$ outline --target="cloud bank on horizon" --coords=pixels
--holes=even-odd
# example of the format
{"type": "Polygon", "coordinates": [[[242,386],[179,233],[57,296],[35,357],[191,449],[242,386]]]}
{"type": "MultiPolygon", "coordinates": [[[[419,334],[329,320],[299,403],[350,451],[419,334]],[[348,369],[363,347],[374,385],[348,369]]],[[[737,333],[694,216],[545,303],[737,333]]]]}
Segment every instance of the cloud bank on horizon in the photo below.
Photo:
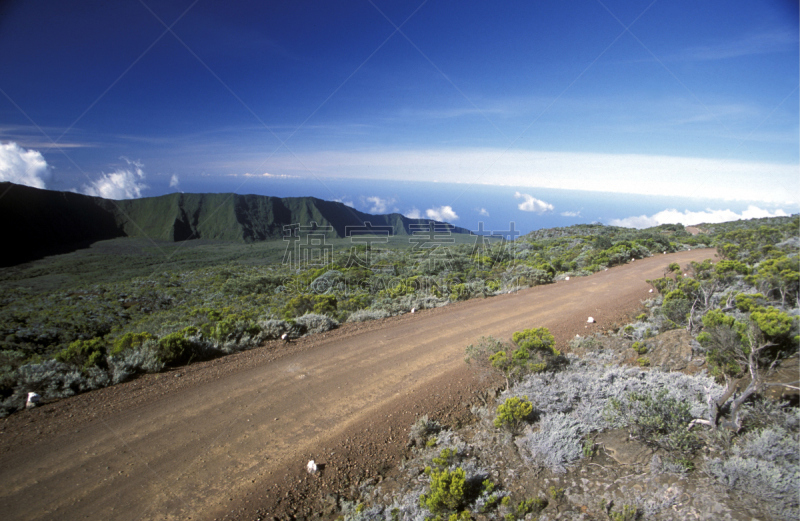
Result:
{"type": "Polygon", "coordinates": [[[309,178],[309,172],[323,179],[328,177],[373,178],[376,167],[380,167],[383,179],[424,182],[433,180],[439,182],[497,185],[649,195],[684,197],[690,194],[712,199],[793,204],[800,204],[800,185],[798,164],[707,158],[636,154],[623,154],[490,149],[416,149],[412,150],[314,152],[299,156],[303,167],[299,168],[294,157],[276,158],[274,166],[309,178]]]}
{"type": "Polygon", "coordinates": [[[786,212],[781,209],[771,211],[751,205],[739,214],[729,209],[721,210],[691,211],[687,210],[682,212],[675,209],[668,209],[657,213],[651,216],[642,215],[619,219],[613,219],[609,221],[609,225],[641,229],[657,226],[663,224],[673,224],[694,225],[704,223],[710,224],[747,219],[770,217],[787,216],[786,212]]]}

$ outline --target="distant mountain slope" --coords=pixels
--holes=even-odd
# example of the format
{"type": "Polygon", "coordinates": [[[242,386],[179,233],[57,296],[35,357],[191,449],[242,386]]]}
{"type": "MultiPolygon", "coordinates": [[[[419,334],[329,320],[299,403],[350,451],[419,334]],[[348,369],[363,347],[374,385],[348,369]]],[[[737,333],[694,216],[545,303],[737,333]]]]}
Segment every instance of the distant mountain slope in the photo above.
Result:
{"type": "MultiPolygon", "coordinates": [[[[311,226],[313,222],[322,227],[330,226],[333,230],[329,237],[347,237],[347,227],[364,227],[365,223],[390,231],[394,235],[411,235],[414,230],[411,226],[429,223],[428,219],[411,219],[399,214],[375,215],[360,212],[343,204],[310,197],[296,197],[282,198],[258,195],[218,194],[188,194],[176,193],[155,197],[116,201],[67,192],[59,192],[0,182],[0,215],[0,240],[2,247],[0,266],[8,266],[85,247],[94,242],[119,237],[147,237],[159,240],[180,241],[194,239],[207,239],[244,242],[281,238],[287,225],[311,226]]],[[[470,233],[465,228],[451,227],[452,233],[470,233]]]]}

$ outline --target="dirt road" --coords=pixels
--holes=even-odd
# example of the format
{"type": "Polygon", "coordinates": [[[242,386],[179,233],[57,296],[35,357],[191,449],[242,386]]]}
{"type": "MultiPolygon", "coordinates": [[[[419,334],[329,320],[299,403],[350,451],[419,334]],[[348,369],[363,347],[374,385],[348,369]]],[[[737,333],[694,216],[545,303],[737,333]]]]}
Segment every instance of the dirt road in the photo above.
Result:
{"type": "Polygon", "coordinates": [[[428,412],[458,421],[480,385],[463,362],[464,348],[486,334],[508,339],[514,331],[535,326],[548,326],[562,346],[572,337],[623,324],[649,295],[646,279],[660,276],[668,263],[712,258],[714,250],[697,250],[645,259],[593,275],[487,299],[470,301],[371,323],[352,325],[289,345],[277,344],[104,389],[12,415],[0,422],[0,511],[5,520],[50,519],[111,519],[120,520],[245,518],[302,513],[303,504],[321,504],[327,495],[375,474],[402,456],[408,428],[415,416],[428,412]],[[302,470],[310,457],[326,465],[322,477],[310,478],[302,470]],[[597,324],[587,324],[587,316],[595,317],[597,324]]]}

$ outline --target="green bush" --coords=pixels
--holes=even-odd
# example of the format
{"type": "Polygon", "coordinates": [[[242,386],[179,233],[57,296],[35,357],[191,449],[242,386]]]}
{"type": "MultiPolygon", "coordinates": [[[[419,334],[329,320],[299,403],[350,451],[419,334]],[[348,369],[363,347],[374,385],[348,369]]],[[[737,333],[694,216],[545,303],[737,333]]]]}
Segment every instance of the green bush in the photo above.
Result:
{"type": "Polygon", "coordinates": [[[77,340],[69,344],[69,346],[55,355],[55,360],[81,367],[85,369],[95,366],[102,368],[107,368],[106,359],[106,341],[102,338],[94,338],[90,340],[77,340]]]}
{"type": "MultiPolygon", "coordinates": [[[[676,297],[667,300],[666,297],[660,309],[660,312],[664,317],[678,325],[685,325],[687,322],[687,317],[691,310],[691,303],[688,299],[676,297]]],[[[671,295],[676,292],[670,292],[671,295]]],[[[680,290],[675,291],[680,292],[680,290]]]]}
{"type": "Polygon", "coordinates": [[[630,392],[621,399],[611,398],[608,403],[606,413],[610,420],[628,426],[632,436],[650,444],[658,446],[668,451],[673,451],[683,453],[693,453],[699,445],[699,441],[694,433],[686,428],[693,419],[689,403],[670,396],[666,389],[654,394],[646,394],[634,392],[630,392]]]}
{"type": "Polygon", "coordinates": [[[499,428],[504,427],[512,432],[516,432],[521,424],[529,418],[533,411],[533,407],[530,401],[525,397],[521,398],[517,397],[506,398],[504,403],[499,406],[497,411],[497,415],[494,421],[495,427],[499,428]]]}
{"type": "Polygon", "coordinates": [[[188,363],[192,359],[194,354],[192,342],[185,337],[183,332],[176,332],[167,335],[158,340],[156,355],[165,365],[180,365],[188,363]]]}
{"type": "Polygon", "coordinates": [[[118,338],[114,343],[110,355],[116,355],[130,349],[140,348],[145,341],[156,338],[148,332],[136,333],[128,332],[118,338]]]}
{"type": "Polygon", "coordinates": [[[456,512],[464,506],[466,494],[466,472],[460,467],[452,471],[445,469],[431,469],[429,466],[426,470],[431,479],[430,488],[428,493],[423,493],[420,497],[420,505],[426,508],[435,514],[440,513],[456,512]]]}
{"type": "Polygon", "coordinates": [[[521,348],[532,351],[537,350],[552,351],[555,355],[555,349],[554,345],[555,341],[554,337],[547,328],[543,327],[527,329],[521,331],[515,332],[512,337],[513,341],[521,348]]]}
{"type": "Polygon", "coordinates": [[[636,341],[631,346],[633,350],[637,353],[641,355],[647,353],[648,349],[647,345],[644,342],[636,341]]]}
{"type": "Polygon", "coordinates": [[[432,463],[440,467],[447,468],[453,463],[457,456],[457,450],[450,448],[446,448],[441,451],[439,456],[432,458],[432,463]]]}

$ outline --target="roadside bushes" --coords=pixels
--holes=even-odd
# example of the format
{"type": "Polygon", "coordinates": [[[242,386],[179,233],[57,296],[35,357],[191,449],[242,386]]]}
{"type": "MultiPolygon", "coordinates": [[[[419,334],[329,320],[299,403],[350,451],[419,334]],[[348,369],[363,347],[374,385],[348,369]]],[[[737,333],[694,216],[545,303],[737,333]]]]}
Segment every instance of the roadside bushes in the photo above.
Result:
{"type": "Polygon", "coordinates": [[[639,428],[637,421],[643,424],[645,430],[653,428],[654,438],[670,448],[682,448],[681,440],[670,438],[657,428],[662,420],[665,425],[683,425],[682,431],[686,433],[685,420],[708,417],[709,407],[707,398],[717,400],[724,390],[707,376],[691,376],[680,373],[664,373],[657,370],[645,371],[635,368],[606,365],[608,361],[601,356],[588,353],[587,358],[579,359],[570,355],[570,363],[561,371],[527,375],[505,397],[529,397],[535,415],[539,417],[536,431],[528,433],[516,442],[531,463],[544,466],[560,473],[569,463],[582,457],[582,440],[588,433],[616,427],[630,426],[634,430],[639,428]],[[667,415],[652,414],[653,418],[646,417],[647,410],[642,406],[659,400],[666,403],[667,415]],[[615,402],[629,405],[630,414],[613,414],[615,402]],[[672,424],[669,416],[674,408],[679,414],[672,424]]]}
{"type": "Polygon", "coordinates": [[[281,338],[283,334],[287,334],[287,338],[297,339],[306,332],[304,327],[292,320],[288,321],[272,319],[268,319],[259,323],[263,335],[266,340],[273,340],[281,338]]]}
{"type": "Polygon", "coordinates": [[[306,330],[306,334],[316,334],[328,331],[336,328],[339,326],[339,322],[325,315],[315,314],[307,314],[295,319],[295,322],[306,330]]]}
{"type": "Polygon", "coordinates": [[[90,340],[77,340],[73,342],[65,349],[56,354],[54,358],[57,361],[81,367],[85,369],[96,367],[106,368],[106,341],[102,338],[94,338],[90,340]]]}
{"type": "Polygon", "coordinates": [[[465,359],[467,363],[474,363],[481,369],[485,371],[491,369],[502,373],[506,381],[506,388],[526,374],[541,372],[559,367],[565,360],[554,346],[554,338],[547,328],[533,328],[515,332],[512,336],[516,346],[505,343],[492,337],[482,337],[477,345],[470,345],[466,348],[465,359]]]}
{"type": "Polygon", "coordinates": [[[14,411],[23,408],[25,404],[27,392],[34,391],[38,393],[45,399],[55,399],[68,397],[83,392],[107,386],[111,380],[107,372],[95,366],[84,369],[55,360],[48,360],[41,363],[23,365],[16,370],[13,376],[14,382],[14,389],[12,394],[0,403],[0,418],[14,411]]]}
{"type": "Polygon", "coordinates": [[[136,374],[160,372],[164,368],[165,364],[157,355],[158,343],[153,339],[147,339],[142,345],[125,350],[108,358],[108,364],[111,375],[112,384],[116,384],[126,381],[136,374]]]}
{"type": "Polygon", "coordinates": [[[381,319],[390,316],[388,312],[384,310],[380,309],[375,310],[371,309],[364,309],[353,312],[347,319],[347,323],[356,322],[361,322],[381,319]]]}

